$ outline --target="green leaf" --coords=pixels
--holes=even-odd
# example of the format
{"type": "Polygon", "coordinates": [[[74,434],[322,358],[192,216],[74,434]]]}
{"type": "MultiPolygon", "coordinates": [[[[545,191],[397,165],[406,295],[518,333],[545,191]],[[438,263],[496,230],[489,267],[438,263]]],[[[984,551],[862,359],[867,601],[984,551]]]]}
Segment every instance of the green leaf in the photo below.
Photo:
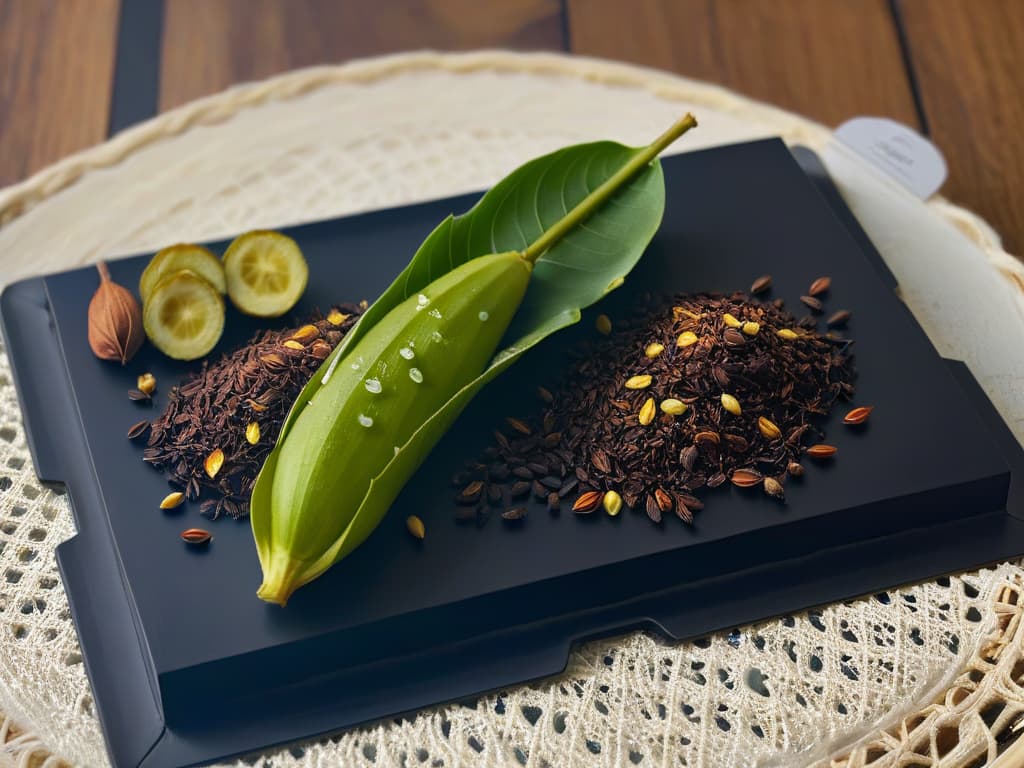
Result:
{"type": "Polygon", "coordinates": [[[408,478],[476,393],[543,338],[580,320],[581,311],[618,286],[637,262],[659,226],[664,210],[664,182],[658,153],[696,123],[688,114],[648,147],[632,148],[606,141],[570,146],[524,164],[485,194],[469,212],[443,220],[420,246],[410,263],[364,315],[300,393],[279,434],[277,446],[265,462],[253,492],[251,520],[257,542],[269,542],[269,495],[278,451],[300,413],[351,348],[376,323],[402,301],[464,262],[492,253],[520,251],[535,264],[527,294],[505,338],[506,343],[485,371],[428,418],[372,483],[348,530],[320,560],[324,566],[344,556],[376,526],[408,478]]]}

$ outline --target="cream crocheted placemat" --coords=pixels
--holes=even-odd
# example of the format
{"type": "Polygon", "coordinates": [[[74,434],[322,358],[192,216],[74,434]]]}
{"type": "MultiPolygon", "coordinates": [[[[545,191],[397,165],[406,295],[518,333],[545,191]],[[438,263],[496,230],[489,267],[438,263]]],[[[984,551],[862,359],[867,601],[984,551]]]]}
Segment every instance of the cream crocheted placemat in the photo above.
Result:
{"type": "MultiPolygon", "coordinates": [[[[1024,434],[1024,345],[1000,343],[1023,328],[1024,271],[978,218],[939,199],[922,204],[865,166],[814,123],[712,86],[631,66],[561,55],[485,52],[459,55],[416,53],[299,71],[256,84],[239,86],[157,117],[0,192],[0,283],[179,241],[213,239],[258,226],[278,226],[480,189],[528,158],[571,142],[607,138],[640,144],[686,109],[696,112],[702,125],[682,143],[685,150],[772,135],[817,149],[901,284],[902,295],[943,354],[966,360],[1019,438],[1024,434]]],[[[444,706],[248,760],[276,768],[301,765],[548,766],[909,766],[1021,765],[1021,741],[1006,750],[1024,706],[1021,612],[1024,604],[1024,569],[1005,564],[672,645],[642,632],[592,643],[572,653],[567,672],[556,678],[484,697],[475,703],[444,706]]],[[[0,353],[0,766],[66,762],[92,766],[106,765],[103,742],[52,551],[75,532],[64,496],[37,483],[29,456],[6,355],[0,353]]]]}

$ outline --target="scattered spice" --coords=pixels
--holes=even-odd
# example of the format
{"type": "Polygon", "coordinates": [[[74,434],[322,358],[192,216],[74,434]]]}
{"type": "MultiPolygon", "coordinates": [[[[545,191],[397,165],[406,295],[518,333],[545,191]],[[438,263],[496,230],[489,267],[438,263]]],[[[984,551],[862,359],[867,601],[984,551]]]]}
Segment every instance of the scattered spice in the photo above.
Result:
{"type": "Polygon", "coordinates": [[[644,299],[634,316],[616,321],[616,333],[588,343],[572,354],[568,373],[558,386],[547,389],[537,413],[515,419],[531,426],[531,434],[498,432],[482,460],[469,463],[462,482],[479,481],[484,486],[473,517],[462,507],[461,518],[483,521],[490,488],[498,488],[497,498],[526,497],[532,486],[539,499],[576,494],[571,510],[588,515],[603,505],[643,512],[656,524],[672,513],[687,524],[704,505],[693,492],[729,483],[746,488],[759,488],[767,495],[784,501],[786,478],[803,476],[802,454],[819,460],[835,455],[835,447],[819,444],[804,448],[824,436],[814,422],[828,413],[837,399],[848,400],[854,395],[851,341],[819,335],[812,322],[799,325],[778,300],[761,303],[740,293],[727,296],[706,294],[675,297],[667,303],[644,299]],[[744,323],[756,323],[760,332],[751,336],[741,331],[744,323]],[[733,327],[726,316],[740,320],[740,328],[733,327]],[[662,348],[651,356],[652,344],[662,348]]]}
{"type": "Polygon", "coordinates": [[[203,529],[195,528],[185,530],[181,534],[181,539],[188,544],[195,546],[206,544],[211,541],[213,537],[211,533],[203,529]]]}
{"type": "Polygon", "coordinates": [[[200,512],[214,519],[225,513],[235,518],[247,515],[250,492],[259,471],[276,440],[282,424],[295,398],[320,364],[357,320],[363,309],[355,305],[343,305],[299,328],[260,332],[250,342],[215,362],[205,362],[197,373],[169,391],[164,411],[153,423],[143,459],[165,473],[170,481],[181,489],[188,500],[197,500],[205,487],[213,496],[201,502],[200,512]],[[208,457],[218,449],[222,454],[222,465],[210,476],[205,465],[208,457]],[[284,348],[283,342],[307,337],[313,339],[301,352],[284,348]],[[260,436],[255,444],[250,441],[250,423],[258,423],[260,436]],[[314,338],[307,329],[307,325],[318,330],[314,338]]]}
{"type": "Polygon", "coordinates": [[[830,277],[825,276],[817,278],[813,281],[808,290],[808,294],[813,297],[816,297],[828,292],[831,286],[831,281],[830,277]]]}
{"type": "Polygon", "coordinates": [[[853,409],[847,413],[842,422],[848,425],[859,425],[865,423],[873,410],[873,406],[862,406],[853,409]]]}
{"type": "Polygon", "coordinates": [[[123,366],[135,355],[145,339],[141,309],[133,294],[126,288],[114,282],[105,263],[100,261],[96,266],[100,279],[100,284],[90,301],[87,312],[87,335],[90,348],[97,357],[104,360],[120,361],[123,366]]]}

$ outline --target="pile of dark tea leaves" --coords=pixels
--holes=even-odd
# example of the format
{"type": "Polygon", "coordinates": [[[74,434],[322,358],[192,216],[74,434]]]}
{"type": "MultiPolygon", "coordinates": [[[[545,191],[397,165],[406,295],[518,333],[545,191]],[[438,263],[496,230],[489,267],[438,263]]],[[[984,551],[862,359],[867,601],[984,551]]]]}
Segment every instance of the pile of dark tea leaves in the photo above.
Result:
{"type": "MultiPolygon", "coordinates": [[[[826,333],[817,328],[831,281],[820,277],[801,300],[812,312],[799,321],[785,310],[782,300],[760,302],[743,293],[682,295],[660,301],[646,296],[635,316],[616,323],[613,331],[607,318],[598,318],[597,327],[608,336],[577,349],[566,376],[556,387],[537,389],[543,406],[530,416],[507,418],[483,457],[455,476],[457,520],[484,523],[495,506],[506,521],[522,520],[528,512],[524,501],[532,494],[556,514],[563,503],[581,515],[603,509],[616,516],[624,506],[647,515],[655,524],[673,513],[688,524],[703,505],[697,493],[726,483],[760,490],[783,501],[787,479],[803,475],[802,458],[830,461],[836,452],[815,423],[839,400],[853,399],[855,374],[850,340],[840,334],[851,314],[843,309],[825,319],[826,333]]],[[[871,408],[857,408],[848,413],[844,423],[855,424],[865,421],[871,408]]],[[[752,292],[763,292],[771,283],[767,275],[753,284],[752,292]]]]}
{"type": "Polygon", "coordinates": [[[258,333],[250,342],[212,364],[205,361],[198,372],[170,390],[163,413],[149,425],[149,440],[142,459],[165,473],[171,484],[181,489],[187,499],[194,502],[206,488],[209,497],[200,504],[200,513],[215,519],[225,513],[237,519],[248,514],[249,496],[261,467],[276,442],[282,423],[302,388],[363,312],[365,305],[346,304],[335,307],[324,317],[317,315],[302,327],[258,333]]]}

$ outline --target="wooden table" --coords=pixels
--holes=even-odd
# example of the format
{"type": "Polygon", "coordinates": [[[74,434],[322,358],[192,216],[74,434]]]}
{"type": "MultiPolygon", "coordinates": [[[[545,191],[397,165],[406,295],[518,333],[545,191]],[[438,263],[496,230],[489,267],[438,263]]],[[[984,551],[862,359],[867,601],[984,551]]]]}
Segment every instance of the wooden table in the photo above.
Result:
{"type": "Polygon", "coordinates": [[[13,183],[71,152],[103,140],[113,130],[239,81],[259,79],[292,68],[414,48],[461,49],[488,47],[558,50],[625,60],[716,82],[832,125],[858,114],[887,115],[927,133],[945,153],[951,170],[944,194],[983,215],[1002,235],[1009,252],[1024,254],[1024,144],[1019,137],[1024,111],[1020,82],[1024,67],[1024,0],[493,0],[6,0],[0,0],[0,186],[13,183]]]}

